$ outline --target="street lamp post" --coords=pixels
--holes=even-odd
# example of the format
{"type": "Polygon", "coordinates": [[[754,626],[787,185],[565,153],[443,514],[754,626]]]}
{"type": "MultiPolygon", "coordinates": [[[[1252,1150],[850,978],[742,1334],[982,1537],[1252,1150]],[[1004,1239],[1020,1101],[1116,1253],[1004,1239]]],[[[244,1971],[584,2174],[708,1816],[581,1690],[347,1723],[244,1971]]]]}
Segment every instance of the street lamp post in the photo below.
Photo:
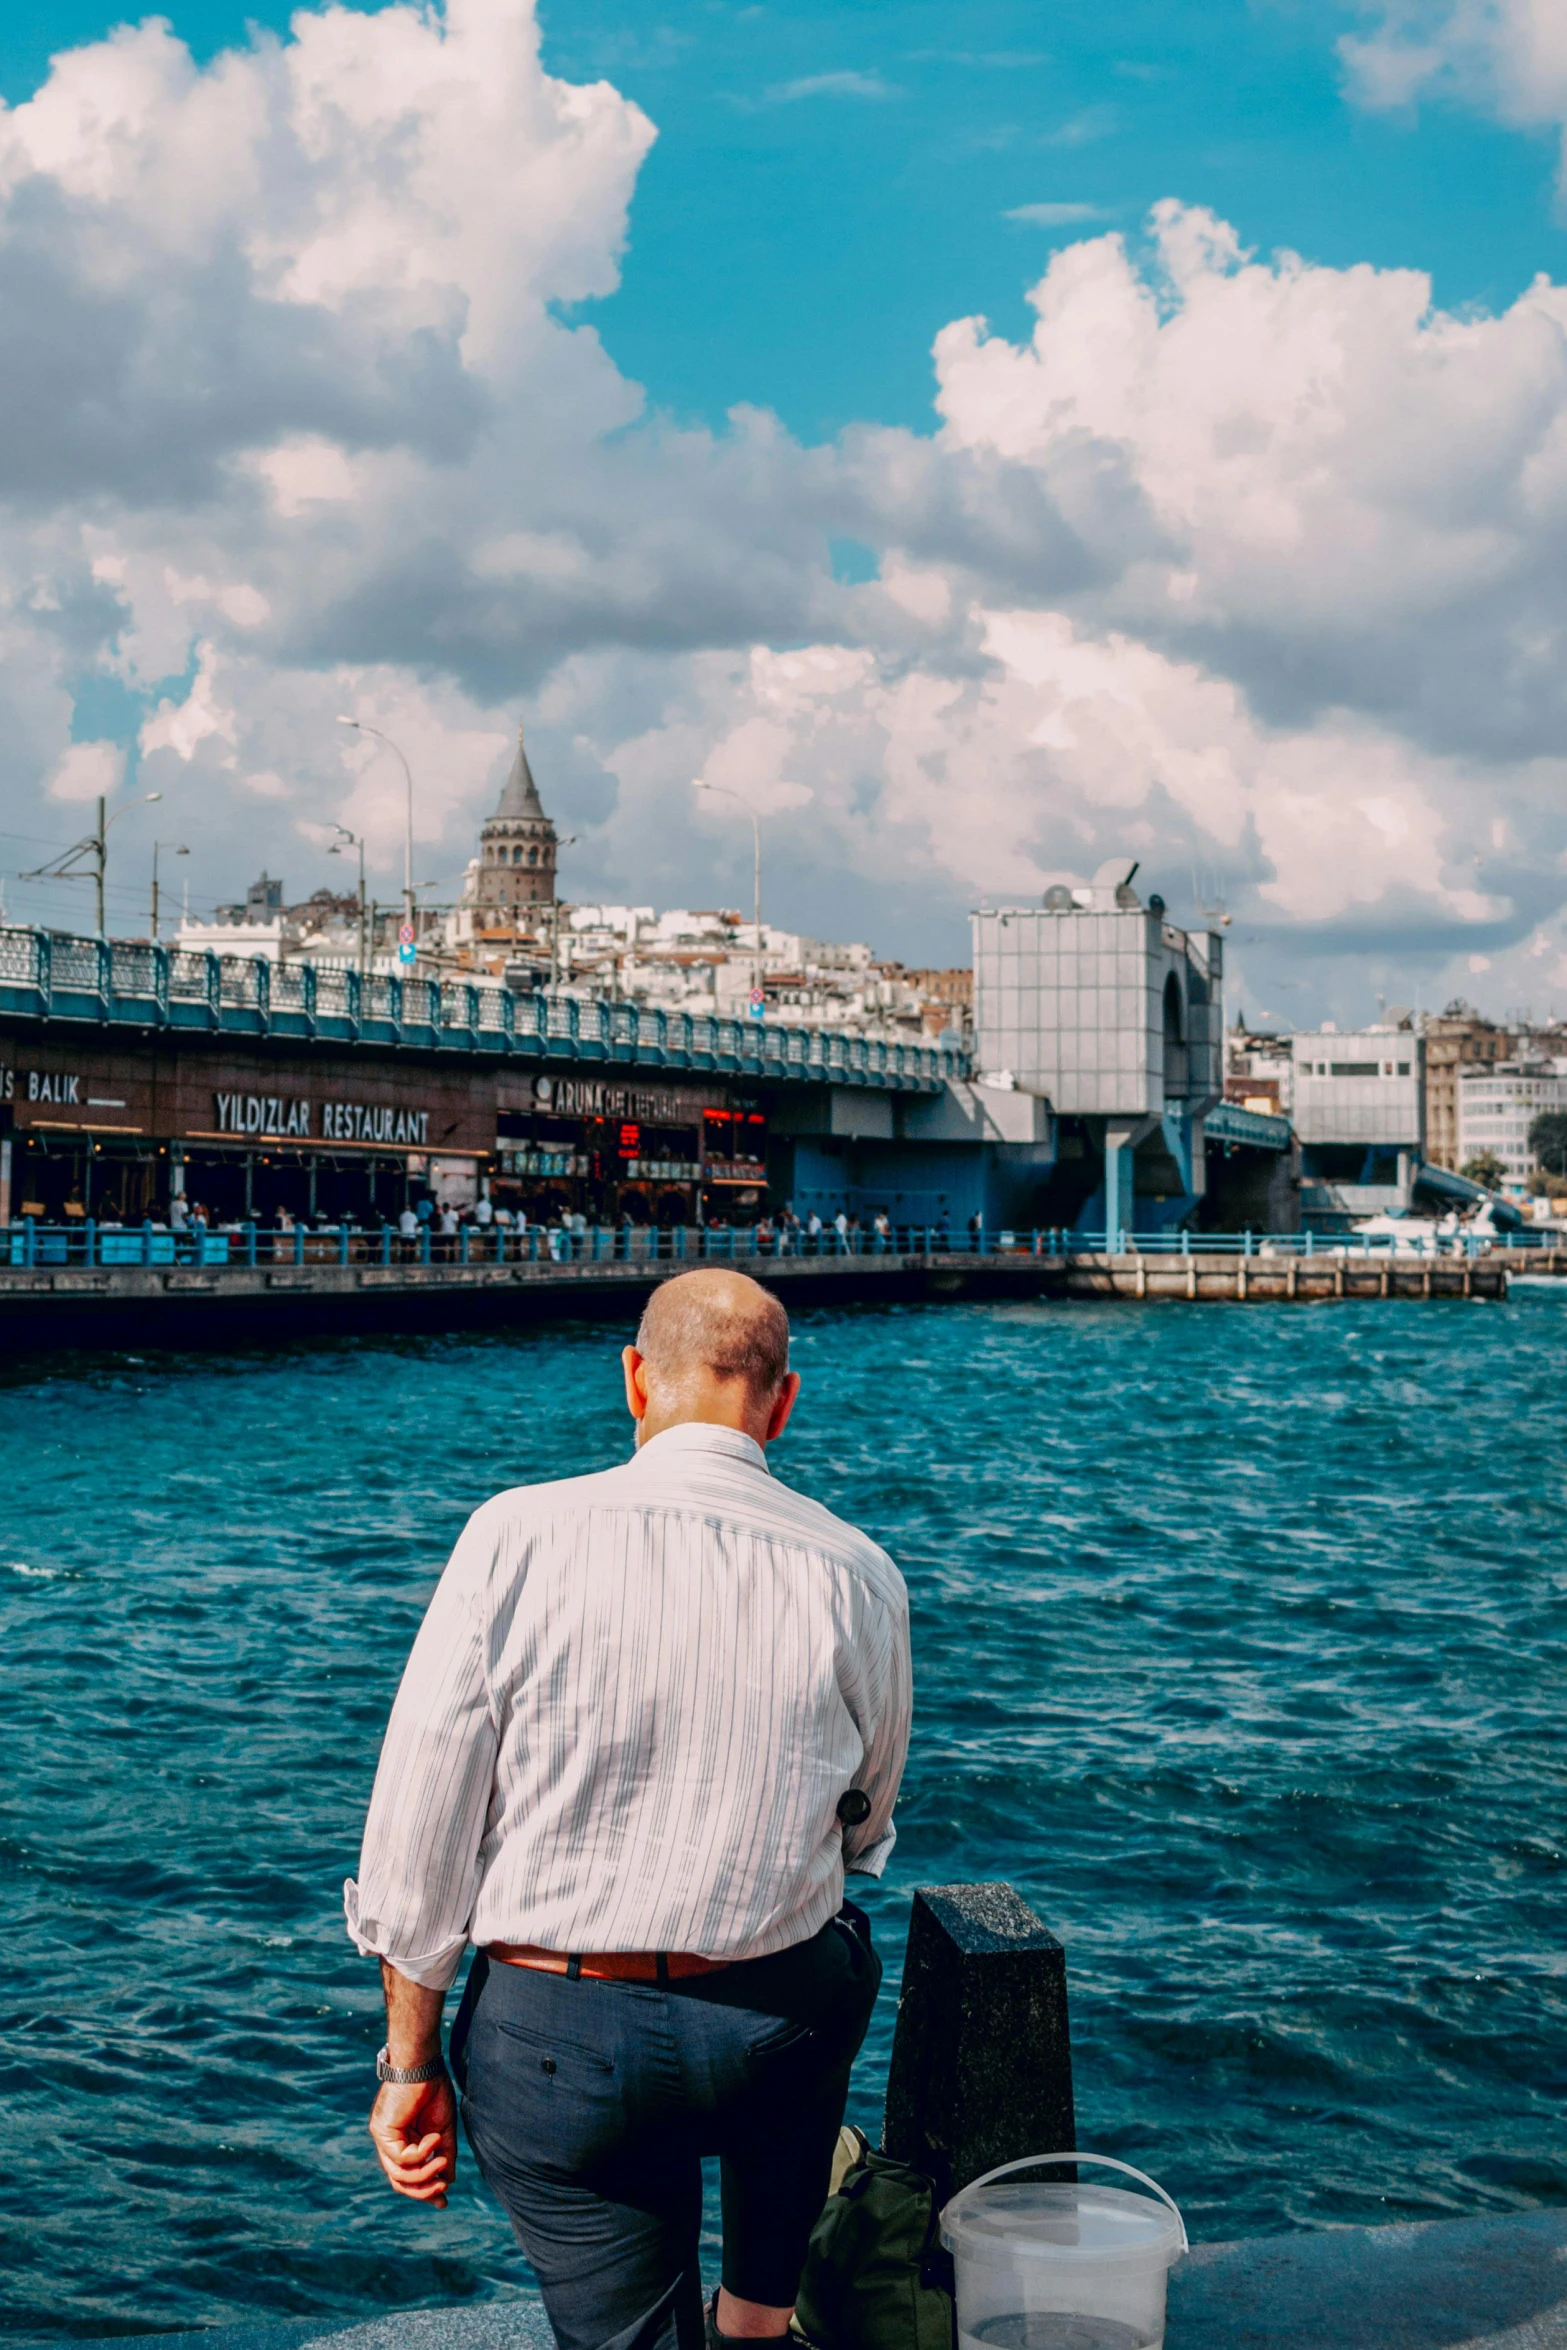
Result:
{"type": "Polygon", "coordinates": [[[358,854],[359,876],[358,900],[359,972],[361,992],[365,985],[367,973],[367,915],[365,857],[365,846],[363,838],[335,821],[332,828],[341,836],[327,852],[334,855],[342,853],[345,846],[356,847],[358,854]]]}
{"type": "Polygon", "coordinates": [[[190,854],[188,847],[183,844],[154,841],[153,846],[150,922],[152,944],[156,945],[159,940],[160,900],[158,863],[160,850],[169,849],[179,856],[186,856],[190,854]]]}
{"type": "Polygon", "coordinates": [[[397,744],[380,729],[366,722],[347,715],[338,715],[338,724],[371,735],[392,751],[402,765],[406,783],[405,837],[404,921],[411,935],[415,928],[414,886],[412,881],[413,819],[414,790],[411,768],[405,755],[397,744]]]}
{"type": "Polygon", "coordinates": [[[692,780],[694,789],[730,797],[746,811],[752,823],[754,840],[754,992],[756,997],[765,999],[763,945],[761,922],[761,854],[759,817],[749,802],[729,787],[712,783],[703,777],[692,780]]]}

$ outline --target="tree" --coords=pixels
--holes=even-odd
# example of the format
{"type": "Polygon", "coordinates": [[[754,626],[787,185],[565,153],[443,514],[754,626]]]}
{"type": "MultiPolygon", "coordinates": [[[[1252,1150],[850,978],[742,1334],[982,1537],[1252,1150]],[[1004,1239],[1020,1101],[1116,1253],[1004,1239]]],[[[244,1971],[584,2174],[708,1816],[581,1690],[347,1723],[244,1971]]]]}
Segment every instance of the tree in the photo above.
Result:
{"type": "Polygon", "coordinates": [[[1464,1178],[1480,1185],[1489,1191],[1498,1191],[1507,1173],[1504,1164],[1493,1151],[1483,1150],[1466,1162],[1459,1171],[1464,1178]]]}
{"type": "Polygon", "coordinates": [[[1528,1133],[1529,1147],[1539,1165],[1549,1173],[1567,1176],[1567,1112],[1542,1112],[1531,1122],[1528,1133]]]}

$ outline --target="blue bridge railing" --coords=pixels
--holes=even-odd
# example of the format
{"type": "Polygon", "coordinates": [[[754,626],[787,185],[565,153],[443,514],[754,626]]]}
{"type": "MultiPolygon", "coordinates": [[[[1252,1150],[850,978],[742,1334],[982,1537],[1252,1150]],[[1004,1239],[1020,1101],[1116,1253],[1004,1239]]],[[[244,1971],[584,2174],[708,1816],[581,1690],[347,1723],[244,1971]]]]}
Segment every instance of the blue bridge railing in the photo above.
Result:
{"type": "Polygon", "coordinates": [[[760,1021],[728,1019],[545,991],[521,993],[490,981],[359,975],[355,970],[14,927],[0,927],[0,1013],[25,1019],[450,1052],[540,1060],[722,1072],[776,1081],[831,1082],[885,1090],[937,1093],[947,1079],[968,1075],[968,1055],[953,1047],[906,1043],[760,1021]]]}

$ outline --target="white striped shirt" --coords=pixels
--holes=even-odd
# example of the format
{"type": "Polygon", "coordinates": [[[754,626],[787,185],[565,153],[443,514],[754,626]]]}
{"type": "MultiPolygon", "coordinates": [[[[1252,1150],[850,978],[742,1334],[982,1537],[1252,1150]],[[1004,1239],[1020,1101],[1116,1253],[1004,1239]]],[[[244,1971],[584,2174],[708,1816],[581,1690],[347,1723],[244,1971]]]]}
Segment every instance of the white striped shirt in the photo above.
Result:
{"type": "Polygon", "coordinates": [[[907,1750],[911,1704],[907,1597],[900,1573],[870,1539],[769,1475],[761,1447],[736,1430],[685,1422],[649,1440],[626,1464],[595,1475],[507,1491],[479,1508],[460,1537],[418,1634],[391,1714],[370,1803],[358,1880],[345,1884],[345,1912],[354,1943],[430,1988],[450,1985],[467,1942],[531,1943],[557,1952],[681,1951],[731,1959],[767,1954],[809,1937],[839,1909],[845,1868],[879,1876],[895,1839],[890,1818],[907,1750]],[[844,1829],[836,1805],[850,1786],[871,1798],[866,1822],[844,1829]]]}

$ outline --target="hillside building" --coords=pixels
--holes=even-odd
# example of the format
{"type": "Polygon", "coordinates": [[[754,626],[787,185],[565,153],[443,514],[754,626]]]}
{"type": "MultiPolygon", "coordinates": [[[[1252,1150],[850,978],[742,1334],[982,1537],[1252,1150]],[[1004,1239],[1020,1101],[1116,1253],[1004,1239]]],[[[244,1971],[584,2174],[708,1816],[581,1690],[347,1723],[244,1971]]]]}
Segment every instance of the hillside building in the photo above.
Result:
{"type": "Polygon", "coordinates": [[[1425,1151],[1431,1162],[1455,1171],[1464,1159],[1459,1137],[1459,1077],[1468,1068],[1487,1068],[1512,1057],[1518,1046],[1514,1035],[1457,998],[1439,1014],[1425,1016],[1420,1024],[1425,1050],[1425,1151]]]}
{"type": "Polygon", "coordinates": [[[1293,1102],[1293,1053],[1291,1037],[1270,1032],[1250,1030],[1242,1021],[1226,1032],[1224,1099],[1256,1115],[1290,1116],[1293,1102]]]}

